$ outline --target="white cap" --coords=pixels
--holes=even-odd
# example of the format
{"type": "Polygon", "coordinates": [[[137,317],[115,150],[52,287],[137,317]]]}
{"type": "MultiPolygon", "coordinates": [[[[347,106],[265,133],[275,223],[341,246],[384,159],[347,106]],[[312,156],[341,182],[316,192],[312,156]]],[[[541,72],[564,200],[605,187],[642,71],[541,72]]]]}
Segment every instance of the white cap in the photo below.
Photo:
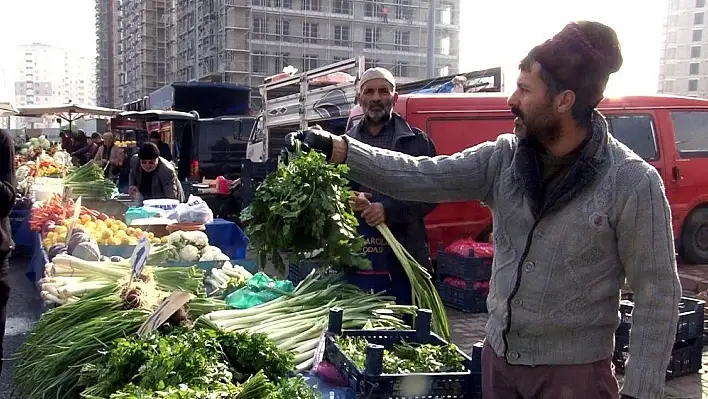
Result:
{"type": "Polygon", "coordinates": [[[360,89],[366,82],[377,79],[383,79],[387,81],[392,85],[395,91],[396,85],[395,79],[392,73],[388,70],[384,68],[380,67],[373,67],[375,68],[370,68],[363,73],[360,80],[359,85],[360,89]]]}

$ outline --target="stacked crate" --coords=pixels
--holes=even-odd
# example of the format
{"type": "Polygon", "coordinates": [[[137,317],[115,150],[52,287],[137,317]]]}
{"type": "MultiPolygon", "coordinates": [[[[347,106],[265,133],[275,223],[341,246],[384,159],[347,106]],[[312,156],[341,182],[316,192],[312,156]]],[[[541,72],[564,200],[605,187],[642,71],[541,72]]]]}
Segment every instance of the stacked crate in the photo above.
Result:
{"type": "MultiPolygon", "coordinates": [[[[674,378],[697,372],[701,369],[702,361],[704,326],[704,309],[705,301],[687,297],[682,297],[679,307],[679,317],[674,347],[666,375],[667,379],[674,378]]],[[[620,304],[621,323],[615,334],[615,346],[614,361],[618,372],[622,372],[629,353],[629,341],[631,330],[634,302],[631,294],[626,294],[620,304]]]]}
{"type": "Polygon", "coordinates": [[[465,256],[439,251],[436,260],[437,265],[435,285],[444,304],[450,307],[469,313],[482,313],[487,311],[486,300],[489,288],[493,258],[474,257],[474,252],[470,251],[469,256],[465,256]],[[448,277],[456,278],[464,282],[464,287],[459,287],[445,282],[448,277]]]}

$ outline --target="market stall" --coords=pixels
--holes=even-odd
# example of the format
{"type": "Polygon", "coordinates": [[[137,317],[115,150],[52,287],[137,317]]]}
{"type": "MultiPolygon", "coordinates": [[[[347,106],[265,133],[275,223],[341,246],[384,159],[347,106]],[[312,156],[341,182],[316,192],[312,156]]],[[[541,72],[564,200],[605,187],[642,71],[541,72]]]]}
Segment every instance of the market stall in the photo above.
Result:
{"type": "Polygon", "coordinates": [[[382,228],[412,281],[414,305],[401,305],[385,293],[372,293],[348,282],[346,272],[369,268],[350,206],[344,167],[327,165],[322,156],[313,153],[299,157],[267,179],[244,214],[249,238],[261,261],[271,260],[279,268],[306,260],[320,264],[296,284],[250,269],[229,253],[245,251],[245,234],[230,225],[199,216],[208,213],[196,197],[175,209],[142,219],[163,219],[180,215],[176,223],[166,224],[167,235],[157,234],[158,229],[132,227],[137,211],[129,209],[123,219],[101,213],[59,195],[34,206],[30,224],[37,233],[41,257],[34,271],[41,296],[48,308],[20,350],[14,377],[24,399],[51,397],[217,398],[284,399],[379,397],[426,397],[479,398],[479,368],[472,357],[450,343],[447,318],[429,274],[382,228]],[[127,245],[131,250],[129,256],[114,255],[110,251],[127,245]]]}

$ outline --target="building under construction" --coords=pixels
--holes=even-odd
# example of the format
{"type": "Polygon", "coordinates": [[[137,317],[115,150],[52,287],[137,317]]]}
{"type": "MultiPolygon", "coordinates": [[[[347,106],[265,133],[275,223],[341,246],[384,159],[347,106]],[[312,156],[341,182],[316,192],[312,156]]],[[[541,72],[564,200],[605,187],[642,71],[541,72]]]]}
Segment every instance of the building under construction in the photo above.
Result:
{"type": "Polygon", "coordinates": [[[171,81],[199,80],[236,83],[256,87],[263,82],[264,77],[280,73],[287,65],[302,70],[309,70],[337,61],[363,55],[367,61],[367,66],[382,66],[388,68],[403,82],[457,73],[459,50],[459,20],[460,0],[174,0],[174,29],[171,46],[171,81]]]}
{"type": "Polygon", "coordinates": [[[168,63],[169,55],[168,51],[169,31],[171,19],[169,13],[172,0],[121,0],[119,8],[120,15],[119,34],[120,53],[121,57],[119,75],[121,104],[130,102],[141,98],[171,82],[168,79],[168,63]]]}
{"type": "Polygon", "coordinates": [[[97,105],[112,108],[120,103],[118,73],[119,66],[118,35],[118,0],[96,0],[95,4],[96,18],[96,77],[96,99],[97,105]]]}

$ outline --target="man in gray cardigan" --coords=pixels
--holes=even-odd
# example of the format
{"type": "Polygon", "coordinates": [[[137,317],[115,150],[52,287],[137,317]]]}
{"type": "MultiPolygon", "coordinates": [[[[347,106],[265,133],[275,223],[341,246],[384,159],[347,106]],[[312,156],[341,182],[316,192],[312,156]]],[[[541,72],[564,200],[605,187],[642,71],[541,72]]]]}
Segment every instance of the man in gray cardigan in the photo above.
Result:
{"type": "Polygon", "coordinates": [[[517,89],[507,100],[516,117],[514,134],[501,134],[495,142],[486,142],[450,156],[416,157],[372,147],[351,138],[335,136],[317,129],[290,134],[285,143],[300,139],[304,146],[324,153],[332,163],[347,162],[351,179],[397,199],[418,202],[485,201],[493,210],[495,254],[488,303],[489,315],[482,361],[484,399],[531,398],[616,398],[620,395],[611,364],[621,288],[626,279],[636,297],[622,396],[645,399],[662,398],[666,370],[675,337],[681,289],[677,274],[670,210],[659,173],[611,135],[603,115],[596,111],[610,74],[620,69],[622,58],[617,36],[611,28],[596,22],[583,21],[569,24],[553,38],[531,50],[521,63],[517,89]]]}

